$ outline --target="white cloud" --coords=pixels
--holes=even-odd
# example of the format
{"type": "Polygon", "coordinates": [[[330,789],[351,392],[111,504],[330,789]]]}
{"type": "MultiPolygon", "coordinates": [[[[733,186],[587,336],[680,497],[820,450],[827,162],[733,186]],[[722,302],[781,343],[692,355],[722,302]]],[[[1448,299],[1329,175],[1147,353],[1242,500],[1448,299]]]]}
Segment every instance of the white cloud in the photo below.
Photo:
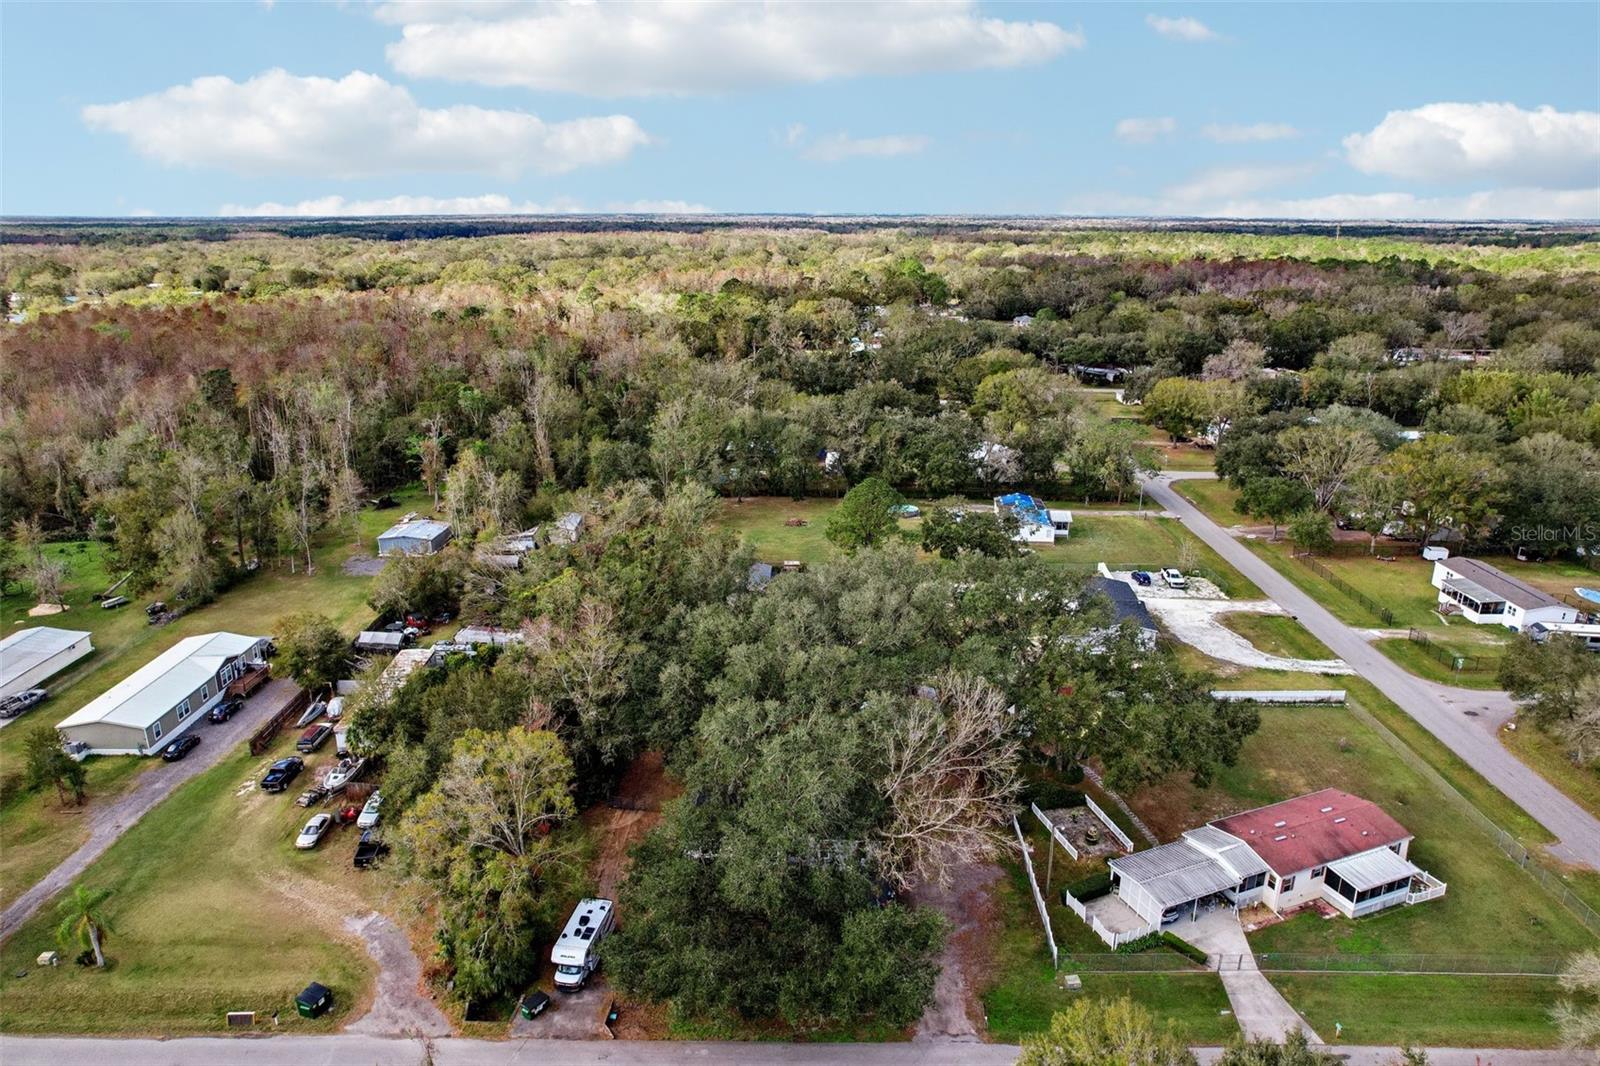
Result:
{"type": "Polygon", "coordinates": [[[1306,163],[1288,163],[1214,168],[1198,172],[1182,182],[1167,188],[1164,192],[1165,197],[1178,204],[1201,203],[1246,195],[1309,176],[1316,168],[1306,163]]]}
{"type": "Polygon", "coordinates": [[[918,134],[894,134],[870,137],[854,137],[844,133],[833,133],[803,145],[800,152],[805,158],[825,162],[836,162],[856,157],[887,158],[920,153],[932,143],[930,137],[918,134]]]}
{"type": "Polygon", "coordinates": [[[1593,185],[1600,176],[1600,113],[1589,111],[1562,112],[1546,105],[1530,112],[1510,103],[1435,103],[1408,110],[1391,111],[1371,132],[1348,135],[1343,142],[1350,165],[1366,173],[1424,181],[1498,180],[1516,186],[1572,189],[1593,185]]]}
{"type": "Polygon", "coordinates": [[[1221,39],[1220,35],[1198,20],[1190,17],[1169,18],[1152,14],[1146,16],[1145,23],[1159,35],[1168,39],[1192,43],[1207,42],[1221,39]]]}
{"type": "Polygon", "coordinates": [[[226,216],[309,217],[427,215],[512,215],[574,213],[581,209],[574,203],[559,201],[553,204],[515,203],[504,194],[485,194],[480,196],[443,197],[399,195],[382,199],[348,200],[342,196],[332,195],[290,203],[268,202],[251,205],[223,204],[216,213],[226,216]]]}
{"type": "Polygon", "coordinates": [[[712,93],[861,76],[1010,68],[1045,62],[1085,43],[1082,33],[1047,21],[1011,21],[981,16],[973,0],[916,0],[847,4],[714,3],[680,0],[655,2],[565,3],[545,1],[527,5],[501,4],[391,3],[378,7],[378,18],[401,27],[401,39],[388,47],[389,61],[404,74],[599,96],[712,93]]]}
{"type": "Polygon", "coordinates": [[[1301,132],[1295,127],[1285,123],[1269,123],[1263,122],[1251,124],[1208,124],[1202,127],[1200,132],[1202,136],[1217,143],[1240,143],[1272,141],[1298,137],[1301,132]]]}
{"type": "Polygon", "coordinates": [[[1125,143],[1140,144],[1149,144],[1160,138],[1173,134],[1177,129],[1177,121],[1171,117],[1133,117],[1120,120],[1115,125],[1114,134],[1117,139],[1125,143]]]}
{"type": "MultiPolygon", "coordinates": [[[[337,194],[290,203],[268,202],[251,205],[223,204],[216,213],[225,216],[288,217],[356,217],[422,215],[533,215],[585,213],[582,204],[562,197],[548,203],[514,202],[505,194],[485,194],[476,196],[444,197],[401,195],[379,199],[349,200],[337,194]]],[[[608,203],[606,213],[687,215],[711,213],[706,205],[680,200],[637,200],[608,203]]]]}
{"type": "Polygon", "coordinates": [[[528,168],[551,174],[621,160],[650,138],[630,116],[614,115],[548,123],[527,112],[460,106],[438,109],[421,108],[406,89],[359,70],[339,79],[297,76],[276,68],[241,83],[222,76],[205,77],[133,100],[85,107],[81,114],[89,128],[121,134],[140,154],[166,164],[217,167],[249,175],[281,172],[336,179],[424,171],[489,173],[508,177],[528,168]]]}

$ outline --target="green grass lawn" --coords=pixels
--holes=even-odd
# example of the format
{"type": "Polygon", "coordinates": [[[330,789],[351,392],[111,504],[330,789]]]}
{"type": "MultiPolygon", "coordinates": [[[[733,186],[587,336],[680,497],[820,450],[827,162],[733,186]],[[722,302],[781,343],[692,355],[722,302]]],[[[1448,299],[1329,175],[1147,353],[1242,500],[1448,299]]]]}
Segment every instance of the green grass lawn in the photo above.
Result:
{"type": "MultiPolygon", "coordinates": [[[[995,884],[993,898],[1000,927],[991,964],[992,982],[984,992],[983,1001],[991,1040],[1009,1042],[1047,1028],[1053,1014],[1069,1006],[1077,998],[1112,999],[1126,997],[1147,1007],[1160,1019],[1171,1024],[1188,1044],[1224,1044],[1239,1032],[1230,1008],[1219,978],[1213,973],[1082,973],[1083,988],[1073,993],[1060,986],[1043,941],[1043,934],[1019,860],[1006,863],[1007,875],[995,884]]],[[[1105,945],[1076,918],[1058,906],[1065,922],[1052,913],[1052,922],[1063,951],[1105,951],[1105,945]],[[1085,934],[1093,946],[1082,944],[1073,927],[1085,934]]]]}
{"type": "Polygon", "coordinates": [[[1501,688],[1497,679],[1499,654],[1476,643],[1468,645],[1447,643],[1430,639],[1430,643],[1450,655],[1465,657],[1472,668],[1456,670],[1437,659],[1422,646],[1406,637],[1377,639],[1373,644],[1390,659],[1411,673],[1428,680],[1457,687],[1493,690],[1501,688]]]}
{"type": "Polygon", "coordinates": [[[1171,484],[1176,491],[1214,521],[1226,528],[1249,521],[1233,510],[1233,502],[1238,498],[1238,491],[1221,479],[1176,480],[1171,484]]]}
{"type": "Polygon", "coordinates": [[[373,974],[369,956],[340,927],[340,917],[385,894],[392,882],[384,870],[356,872],[349,863],[356,834],[349,828],[338,829],[313,852],[295,851],[292,838],[311,813],[293,804],[293,793],[272,795],[240,787],[258,778],[268,762],[293,750],[287,735],[266,756],[252,757],[245,746],[181,788],[133,827],[88,869],[80,883],[115,889],[105,907],[113,929],[105,945],[113,966],[105,972],[73,965],[68,954],[59,968],[34,968],[37,953],[55,947],[56,908],[48,905],[0,948],[0,1028],[10,1032],[175,1034],[224,1031],[227,1010],[281,1011],[287,1028],[326,1031],[368,995],[373,974]],[[312,979],[333,989],[337,1006],[331,1017],[312,1023],[295,1017],[291,998],[312,979]]]}
{"type": "MultiPolygon", "coordinates": [[[[1121,506],[1111,504],[1085,509],[1061,500],[1059,505],[1076,510],[1072,536],[1055,544],[1033,547],[1043,561],[1091,572],[1102,560],[1114,568],[1153,569],[1177,564],[1181,545],[1188,545],[1198,571],[1213,580],[1231,597],[1258,597],[1261,592],[1175,520],[1131,515],[1097,515],[1096,510],[1136,508],[1137,500],[1121,506]]],[[[723,525],[744,535],[758,558],[776,563],[790,558],[811,563],[825,561],[837,552],[825,537],[826,519],[838,503],[830,499],[793,500],[779,496],[723,502],[723,525]],[[787,525],[790,520],[804,521],[804,526],[787,525]]],[[[920,519],[901,521],[901,529],[914,536],[920,519]]],[[[924,507],[931,501],[913,501],[924,507]]]]}
{"type": "Polygon", "coordinates": [[[1314,660],[1336,658],[1331,651],[1294,619],[1286,616],[1238,612],[1220,615],[1218,619],[1222,625],[1240,635],[1261,651],[1285,657],[1314,660]]]}
{"type": "MultiPolygon", "coordinates": [[[[162,597],[159,588],[120,610],[104,611],[93,600],[109,586],[102,544],[83,542],[50,545],[49,550],[70,561],[66,595],[70,611],[36,622],[91,631],[96,649],[92,655],[46,684],[52,694],[46,702],[0,731],[0,905],[8,904],[79,846],[88,833],[83,824],[86,811],[121,794],[157,761],[124,756],[89,759],[88,801],[86,808],[60,807],[52,793],[30,793],[21,788],[24,734],[37,723],[54,725],[183,637],[217,630],[270,635],[279,617],[302,611],[324,613],[352,635],[372,614],[365,601],[372,578],[343,574],[341,564],[353,554],[373,554],[376,535],[407,511],[424,502],[420,491],[399,493],[397,507],[360,514],[360,540],[328,534],[314,553],[317,565],[314,574],[291,573],[287,567],[264,569],[223,593],[217,600],[162,627],[150,627],[138,603],[162,597]]],[[[0,602],[0,615],[8,624],[26,616],[27,601],[15,594],[0,602]]]]}
{"type": "Polygon", "coordinates": [[[1507,748],[1595,816],[1600,818],[1600,765],[1581,766],[1572,760],[1559,742],[1537,726],[1528,723],[1516,730],[1502,730],[1501,737],[1507,748]]]}
{"type": "Polygon", "coordinates": [[[1341,1043],[1363,1045],[1397,1045],[1408,1041],[1421,1045],[1468,1047],[1555,1047],[1559,1039],[1548,1012],[1560,993],[1554,979],[1525,977],[1275,974],[1269,978],[1322,1038],[1333,1041],[1336,1022],[1343,1026],[1341,1043]]]}
{"type": "Polygon", "coordinates": [[[1092,512],[1075,519],[1071,536],[1052,545],[1035,547],[1041,558],[1049,562],[1092,571],[1102,561],[1113,569],[1154,569],[1178,565],[1181,545],[1187,545],[1194,561],[1193,569],[1212,580],[1231,598],[1253,598],[1262,595],[1258,589],[1175,519],[1133,516],[1096,516],[1092,512]]]}

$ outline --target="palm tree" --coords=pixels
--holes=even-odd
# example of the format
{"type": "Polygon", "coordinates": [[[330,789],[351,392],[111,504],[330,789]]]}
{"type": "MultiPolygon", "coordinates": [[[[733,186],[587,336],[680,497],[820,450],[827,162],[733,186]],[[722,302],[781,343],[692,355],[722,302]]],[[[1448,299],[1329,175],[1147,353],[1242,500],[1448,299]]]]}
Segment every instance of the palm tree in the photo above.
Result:
{"type": "Polygon", "coordinates": [[[57,930],[57,939],[64,947],[74,942],[93,950],[97,967],[104,968],[106,964],[101,941],[102,934],[114,931],[101,907],[113,893],[112,888],[90,889],[81,884],[75,886],[72,894],[57,906],[64,916],[57,930]]]}

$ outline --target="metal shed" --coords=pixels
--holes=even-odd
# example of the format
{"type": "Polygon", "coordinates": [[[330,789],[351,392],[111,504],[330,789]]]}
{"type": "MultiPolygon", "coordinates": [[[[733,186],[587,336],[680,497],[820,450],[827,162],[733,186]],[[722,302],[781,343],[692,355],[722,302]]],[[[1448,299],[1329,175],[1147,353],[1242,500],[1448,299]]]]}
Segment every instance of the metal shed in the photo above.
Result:
{"type": "Polygon", "coordinates": [[[452,538],[453,532],[450,523],[428,519],[399,522],[378,536],[378,556],[432,554],[443,548],[452,538]]]}

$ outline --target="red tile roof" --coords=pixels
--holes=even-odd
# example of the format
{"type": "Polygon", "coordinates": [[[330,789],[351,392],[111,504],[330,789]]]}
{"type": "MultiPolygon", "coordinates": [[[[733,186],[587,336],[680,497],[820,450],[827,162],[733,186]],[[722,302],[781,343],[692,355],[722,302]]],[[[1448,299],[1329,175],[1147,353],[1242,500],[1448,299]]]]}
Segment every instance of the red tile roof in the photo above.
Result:
{"type": "Polygon", "coordinates": [[[1330,788],[1214,821],[1209,824],[1243,840],[1281,877],[1410,838],[1412,834],[1374,803],[1342,791],[1330,788]]]}

